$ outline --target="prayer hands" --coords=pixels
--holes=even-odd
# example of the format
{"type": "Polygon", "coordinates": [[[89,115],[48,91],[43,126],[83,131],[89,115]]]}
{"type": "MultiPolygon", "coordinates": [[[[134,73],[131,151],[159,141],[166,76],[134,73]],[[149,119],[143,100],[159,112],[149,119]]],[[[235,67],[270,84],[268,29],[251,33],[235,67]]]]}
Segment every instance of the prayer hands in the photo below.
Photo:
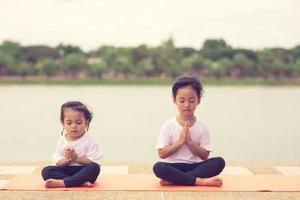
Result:
{"type": "Polygon", "coordinates": [[[64,151],[64,156],[65,160],[69,162],[74,161],[76,160],[77,156],[77,155],[74,149],[73,149],[69,147],[67,147],[64,151]]]}
{"type": "Polygon", "coordinates": [[[187,145],[192,142],[191,137],[190,139],[190,134],[189,129],[191,125],[189,121],[185,121],[182,129],[181,132],[179,140],[180,140],[182,144],[187,144],[187,145]]]}

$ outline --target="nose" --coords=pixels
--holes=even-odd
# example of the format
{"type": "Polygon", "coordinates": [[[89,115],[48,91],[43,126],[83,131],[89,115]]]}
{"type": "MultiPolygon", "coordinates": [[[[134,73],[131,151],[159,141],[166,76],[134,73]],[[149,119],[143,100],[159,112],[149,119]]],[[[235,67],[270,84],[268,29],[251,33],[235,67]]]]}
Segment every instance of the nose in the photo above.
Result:
{"type": "Polygon", "coordinates": [[[72,127],[76,127],[76,123],[72,123],[71,126],[72,127]]]}
{"type": "Polygon", "coordinates": [[[187,101],[185,104],[184,102],[184,107],[189,107],[189,103],[187,101]]]}

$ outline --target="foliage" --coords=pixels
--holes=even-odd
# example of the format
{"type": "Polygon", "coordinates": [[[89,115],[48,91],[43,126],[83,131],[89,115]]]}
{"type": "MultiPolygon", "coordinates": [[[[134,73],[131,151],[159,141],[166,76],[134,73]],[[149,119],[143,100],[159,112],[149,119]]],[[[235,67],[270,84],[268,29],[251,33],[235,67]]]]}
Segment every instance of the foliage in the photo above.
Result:
{"type": "Polygon", "coordinates": [[[155,77],[171,79],[185,73],[192,73],[198,76],[210,79],[233,78],[233,79],[248,78],[261,78],[273,80],[282,79],[300,78],[300,45],[290,49],[278,48],[268,48],[259,50],[255,50],[238,48],[233,48],[221,39],[207,39],[199,50],[188,47],[176,47],[172,38],[169,39],[154,47],[150,47],[146,45],[140,45],[136,47],[123,47],[103,46],[93,51],[85,52],[79,47],[71,45],[60,44],[56,47],[49,47],[44,45],[24,46],[16,42],[10,41],[4,41],[0,46],[0,76],[41,76],[51,77],[60,76],[75,79],[81,77],[85,78],[92,77],[99,79],[107,78],[108,79],[123,78],[128,79],[141,76],[145,78],[155,78],[155,77]]]}

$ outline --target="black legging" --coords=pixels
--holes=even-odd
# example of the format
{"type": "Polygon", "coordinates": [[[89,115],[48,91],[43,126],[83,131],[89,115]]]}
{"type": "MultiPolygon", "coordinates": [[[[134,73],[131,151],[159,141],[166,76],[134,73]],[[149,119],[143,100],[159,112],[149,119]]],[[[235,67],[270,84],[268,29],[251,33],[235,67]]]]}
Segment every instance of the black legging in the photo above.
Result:
{"type": "Polygon", "coordinates": [[[221,173],[225,166],[225,162],[223,158],[219,157],[214,157],[216,158],[211,158],[206,160],[199,163],[187,164],[189,163],[175,163],[157,162],[153,167],[154,174],[159,178],[178,185],[195,185],[196,179],[197,177],[202,178],[207,178],[215,176],[221,173]]]}
{"type": "Polygon", "coordinates": [[[83,166],[67,166],[63,167],[53,166],[48,166],[42,169],[42,176],[44,180],[51,179],[49,178],[55,179],[59,179],[63,180],[66,187],[70,187],[79,186],[84,183],[90,181],[88,182],[94,183],[96,180],[100,172],[100,168],[99,164],[95,163],[91,163],[83,166]]]}

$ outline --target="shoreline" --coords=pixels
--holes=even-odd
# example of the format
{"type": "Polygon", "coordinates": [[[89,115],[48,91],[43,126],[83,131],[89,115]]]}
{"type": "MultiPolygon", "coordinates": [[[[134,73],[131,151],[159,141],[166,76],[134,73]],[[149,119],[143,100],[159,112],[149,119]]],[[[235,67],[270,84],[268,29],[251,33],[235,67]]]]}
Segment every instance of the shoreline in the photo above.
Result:
{"type": "MultiPolygon", "coordinates": [[[[74,86],[167,86],[172,85],[173,81],[172,79],[152,78],[147,79],[143,78],[123,79],[103,79],[99,80],[95,79],[84,79],[86,78],[78,79],[74,79],[56,78],[48,79],[44,77],[28,77],[24,78],[16,77],[0,77],[0,86],[13,85],[35,85],[74,86]]],[[[300,86],[300,78],[294,79],[264,79],[260,78],[256,79],[251,78],[237,79],[203,79],[199,78],[202,80],[202,84],[208,86],[235,86],[240,87],[262,86],[266,87],[289,86],[300,86]]]]}

